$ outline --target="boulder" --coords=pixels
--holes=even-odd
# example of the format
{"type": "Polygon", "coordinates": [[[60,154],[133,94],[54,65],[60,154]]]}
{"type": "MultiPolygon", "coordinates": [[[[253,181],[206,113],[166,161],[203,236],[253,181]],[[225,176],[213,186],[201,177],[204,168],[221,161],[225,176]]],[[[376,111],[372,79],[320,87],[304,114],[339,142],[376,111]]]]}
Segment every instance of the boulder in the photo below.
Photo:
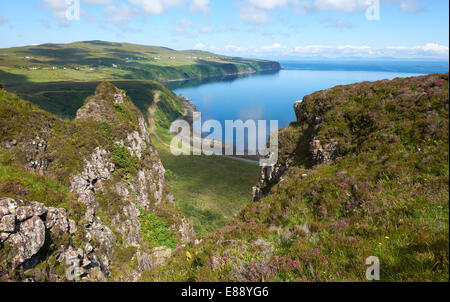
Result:
{"type": "Polygon", "coordinates": [[[13,259],[13,266],[17,267],[18,266],[39,252],[39,250],[43,247],[45,240],[45,226],[42,220],[38,216],[33,216],[33,217],[21,223],[20,224],[18,232],[14,233],[10,235],[6,242],[16,251],[16,253],[13,259]]]}

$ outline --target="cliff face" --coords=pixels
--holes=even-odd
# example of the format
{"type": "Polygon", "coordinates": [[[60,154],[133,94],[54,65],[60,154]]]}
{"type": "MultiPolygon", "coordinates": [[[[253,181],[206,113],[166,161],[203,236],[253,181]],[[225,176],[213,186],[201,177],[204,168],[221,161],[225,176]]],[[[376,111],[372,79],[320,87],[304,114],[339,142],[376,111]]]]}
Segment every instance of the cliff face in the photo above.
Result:
{"type": "MultiPolygon", "coordinates": [[[[293,106],[298,120],[279,132],[279,161],[275,166],[262,169],[259,184],[253,189],[255,202],[251,203],[240,213],[235,221],[188,250],[190,258],[181,253],[172,264],[189,272],[189,280],[207,281],[366,281],[366,259],[374,255],[380,260],[381,281],[448,281],[449,255],[448,213],[449,209],[449,74],[436,74],[412,78],[368,82],[336,87],[308,95],[293,106]]],[[[171,266],[155,275],[154,279],[186,281],[184,277],[170,277],[171,266]]]]}
{"type": "Polygon", "coordinates": [[[103,83],[78,111],[75,121],[65,122],[4,91],[0,91],[0,153],[1,157],[0,190],[0,275],[3,280],[31,279],[37,281],[63,281],[68,279],[136,281],[143,271],[161,264],[171,255],[172,249],[191,241],[193,237],[193,230],[185,218],[176,210],[164,177],[165,171],[151,142],[144,117],[123,91],[108,83],[103,83]]]}

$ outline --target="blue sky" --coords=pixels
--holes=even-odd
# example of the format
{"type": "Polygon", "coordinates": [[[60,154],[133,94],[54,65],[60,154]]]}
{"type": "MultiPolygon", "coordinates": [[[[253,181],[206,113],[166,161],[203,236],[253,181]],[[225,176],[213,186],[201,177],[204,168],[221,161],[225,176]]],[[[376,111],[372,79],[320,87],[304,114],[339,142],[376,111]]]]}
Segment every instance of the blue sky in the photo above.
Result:
{"type": "MultiPolygon", "coordinates": [[[[360,57],[433,58],[449,60],[449,0],[422,1],[418,0],[210,0],[21,0],[21,1],[0,1],[0,48],[47,43],[63,43],[88,40],[101,40],[163,46],[178,49],[201,49],[223,54],[265,58],[340,57],[360,57]],[[379,20],[367,20],[366,11],[374,12],[379,1],[379,20]],[[70,8],[75,6],[80,1],[80,20],[69,20],[76,16],[70,8]]],[[[368,18],[373,19],[373,14],[368,18]]]]}

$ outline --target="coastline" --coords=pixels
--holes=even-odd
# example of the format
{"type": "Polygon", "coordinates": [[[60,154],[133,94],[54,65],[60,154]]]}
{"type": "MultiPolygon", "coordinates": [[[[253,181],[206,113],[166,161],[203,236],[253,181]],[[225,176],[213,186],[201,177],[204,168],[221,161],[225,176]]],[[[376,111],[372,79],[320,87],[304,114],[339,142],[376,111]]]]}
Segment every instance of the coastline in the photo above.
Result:
{"type": "MultiPolygon", "coordinates": [[[[193,80],[206,79],[213,78],[228,77],[244,75],[249,75],[262,72],[277,72],[281,70],[283,70],[283,68],[280,63],[279,68],[275,68],[256,70],[253,69],[248,71],[244,71],[233,73],[220,74],[202,75],[191,77],[174,79],[160,80],[158,82],[165,83],[179,82],[193,80]]],[[[278,63],[279,65],[278,61],[273,63],[278,63]]]]}
{"type": "MultiPolygon", "coordinates": [[[[205,141],[211,145],[219,144],[222,146],[222,150],[223,154],[218,156],[232,159],[234,160],[238,160],[254,164],[259,164],[260,158],[256,155],[223,155],[225,154],[224,150],[228,147],[232,147],[234,151],[232,153],[236,153],[236,145],[231,145],[225,142],[214,139],[208,139],[203,136],[203,134],[199,134],[195,133],[197,134],[189,138],[189,141],[192,137],[194,141],[191,141],[191,147],[194,148],[195,139],[200,139],[201,141],[196,143],[200,144],[205,143],[205,141]]],[[[187,121],[192,129],[194,120],[193,119],[193,112],[200,112],[194,104],[192,104],[192,100],[182,95],[176,97],[182,102],[185,111],[184,115],[178,118],[179,119],[187,121]]]]}

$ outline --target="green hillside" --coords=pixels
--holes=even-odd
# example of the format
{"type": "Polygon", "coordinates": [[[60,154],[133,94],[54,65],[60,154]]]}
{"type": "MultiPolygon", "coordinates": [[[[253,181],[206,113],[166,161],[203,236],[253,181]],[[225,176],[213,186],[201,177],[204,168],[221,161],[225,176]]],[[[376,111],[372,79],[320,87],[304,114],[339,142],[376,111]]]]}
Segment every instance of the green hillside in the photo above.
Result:
{"type": "MultiPolygon", "coordinates": [[[[271,181],[261,181],[258,185],[262,193],[240,213],[237,219],[214,234],[204,237],[201,245],[191,246],[177,254],[169,266],[146,273],[146,278],[159,281],[366,281],[366,258],[377,256],[380,262],[381,281],[449,281],[449,77],[448,73],[388,81],[368,82],[336,87],[307,96],[295,106],[298,120],[280,132],[279,160],[271,181]]],[[[265,174],[272,174],[269,168],[265,174]]]]}
{"type": "Polygon", "coordinates": [[[26,82],[86,81],[117,80],[152,80],[161,81],[202,78],[227,75],[245,74],[263,71],[277,71],[281,68],[279,63],[261,60],[251,60],[225,56],[199,51],[176,51],[168,48],[160,47],[98,41],[88,41],[68,44],[50,44],[4,49],[0,49],[0,81],[7,85],[26,82]]]}

